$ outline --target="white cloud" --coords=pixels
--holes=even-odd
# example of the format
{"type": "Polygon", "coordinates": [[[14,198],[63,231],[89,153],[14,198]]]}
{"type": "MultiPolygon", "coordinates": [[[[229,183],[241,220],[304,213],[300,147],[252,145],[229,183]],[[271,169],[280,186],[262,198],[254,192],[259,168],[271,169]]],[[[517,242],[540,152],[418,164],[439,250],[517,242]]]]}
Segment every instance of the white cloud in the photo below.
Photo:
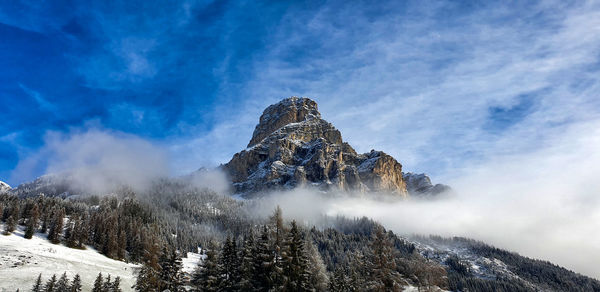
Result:
{"type": "Polygon", "coordinates": [[[104,193],[114,190],[114,186],[129,185],[135,189],[142,190],[149,186],[155,179],[169,175],[169,171],[166,153],[160,148],[147,141],[134,136],[95,128],[90,128],[82,130],[74,130],[69,133],[48,132],[44,140],[45,144],[37,152],[28,154],[27,158],[21,160],[12,174],[13,180],[22,181],[31,180],[40,167],[45,169],[44,174],[68,173],[73,183],[78,187],[100,193],[104,193]]]}

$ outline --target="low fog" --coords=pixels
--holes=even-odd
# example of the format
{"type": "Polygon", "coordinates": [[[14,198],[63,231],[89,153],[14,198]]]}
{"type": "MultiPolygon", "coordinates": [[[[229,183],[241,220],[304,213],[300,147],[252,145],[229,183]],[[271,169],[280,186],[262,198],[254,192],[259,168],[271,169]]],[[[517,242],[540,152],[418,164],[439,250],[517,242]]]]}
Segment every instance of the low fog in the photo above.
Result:
{"type": "MultiPolygon", "coordinates": [[[[598,192],[600,185],[597,175],[600,171],[600,126],[588,125],[577,130],[578,134],[564,133],[568,138],[523,155],[499,156],[459,169],[443,178],[432,180],[450,185],[455,193],[433,200],[374,200],[371,195],[325,194],[318,191],[303,189],[273,193],[256,203],[258,211],[266,215],[277,205],[281,206],[286,216],[311,224],[317,222],[322,215],[354,217],[366,216],[376,220],[396,233],[408,235],[414,234],[470,237],[530,257],[546,260],[596,278],[600,278],[597,262],[600,256],[600,199],[598,192]]],[[[45,167],[46,173],[70,173],[76,184],[102,193],[116,185],[125,184],[143,191],[156,179],[170,175],[169,156],[162,147],[137,137],[96,129],[65,134],[49,133],[45,139],[46,145],[38,152],[21,162],[14,174],[26,177],[37,167],[45,167]]],[[[182,178],[189,180],[197,188],[207,187],[221,193],[228,193],[228,184],[224,175],[217,171],[200,170],[182,178]]]]}
{"type": "Polygon", "coordinates": [[[600,257],[600,181],[597,176],[600,171],[600,129],[594,125],[587,125],[576,130],[584,135],[565,133],[566,139],[525,155],[497,157],[488,161],[456,171],[450,181],[442,181],[453,187],[454,193],[432,200],[411,199],[402,201],[384,201],[370,199],[368,193],[358,198],[355,194],[347,195],[325,196],[321,193],[304,189],[272,194],[261,201],[262,210],[271,210],[277,205],[281,206],[285,215],[312,224],[319,215],[324,213],[331,216],[342,215],[349,217],[370,217],[397,233],[406,235],[419,234],[425,235],[462,236],[480,240],[497,247],[517,252],[525,256],[550,261],[580,273],[600,279],[598,264],[600,257]]]}

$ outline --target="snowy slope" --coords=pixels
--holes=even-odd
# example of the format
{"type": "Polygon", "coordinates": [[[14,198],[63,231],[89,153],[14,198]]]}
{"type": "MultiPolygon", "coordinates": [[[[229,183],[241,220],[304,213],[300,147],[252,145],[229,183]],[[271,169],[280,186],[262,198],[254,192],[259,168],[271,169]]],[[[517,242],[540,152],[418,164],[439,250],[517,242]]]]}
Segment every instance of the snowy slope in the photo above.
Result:
{"type": "Polygon", "coordinates": [[[206,256],[207,255],[202,255],[200,250],[199,248],[199,253],[188,252],[186,256],[187,257],[182,258],[182,271],[188,276],[192,276],[196,269],[199,264],[203,261],[206,256]]]}
{"type": "Polygon", "coordinates": [[[65,246],[52,244],[45,238],[45,234],[37,234],[31,239],[23,239],[23,231],[20,229],[13,234],[6,236],[0,234],[0,283],[0,291],[15,291],[17,288],[27,292],[33,285],[37,277],[41,272],[44,282],[54,274],[58,277],[65,271],[71,280],[75,274],[80,273],[82,281],[83,291],[90,291],[96,277],[99,272],[106,276],[110,273],[112,280],[117,276],[121,276],[121,287],[123,291],[132,291],[131,287],[135,282],[134,272],[139,266],[130,264],[108,258],[89,247],[85,250],[72,249],[65,246]]]}

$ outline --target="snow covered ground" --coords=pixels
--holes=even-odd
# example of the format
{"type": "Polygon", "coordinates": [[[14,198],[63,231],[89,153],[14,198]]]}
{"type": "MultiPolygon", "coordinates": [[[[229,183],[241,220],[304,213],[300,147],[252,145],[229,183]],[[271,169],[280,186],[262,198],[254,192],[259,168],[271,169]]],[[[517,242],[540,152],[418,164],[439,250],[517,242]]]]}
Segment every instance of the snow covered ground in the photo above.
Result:
{"type": "MultiPolygon", "coordinates": [[[[44,234],[37,234],[31,239],[25,239],[21,228],[14,233],[7,236],[0,234],[0,291],[29,291],[33,285],[37,277],[41,272],[44,282],[54,274],[58,277],[66,271],[70,280],[75,274],[79,273],[82,280],[83,291],[90,291],[99,271],[105,276],[110,274],[112,280],[117,276],[121,277],[121,290],[126,291],[132,291],[131,286],[136,282],[134,273],[138,266],[115,260],[106,257],[90,247],[85,250],[72,249],[60,244],[56,245],[49,242],[44,234]]],[[[1,231],[4,227],[0,225],[1,231]]]]}
{"type": "Polygon", "coordinates": [[[206,255],[199,254],[201,253],[200,249],[199,248],[198,253],[188,252],[186,257],[182,258],[182,271],[188,275],[188,276],[192,276],[196,269],[198,265],[206,256],[206,255]]]}

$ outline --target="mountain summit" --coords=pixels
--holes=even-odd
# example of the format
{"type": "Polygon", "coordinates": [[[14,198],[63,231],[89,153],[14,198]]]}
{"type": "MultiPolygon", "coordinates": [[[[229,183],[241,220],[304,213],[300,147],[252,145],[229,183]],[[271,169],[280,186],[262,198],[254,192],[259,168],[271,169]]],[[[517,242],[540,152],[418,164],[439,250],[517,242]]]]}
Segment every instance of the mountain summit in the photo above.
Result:
{"type": "Polygon", "coordinates": [[[333,125],[321,118],[316,102],[308,98],[300,97],[290,97],[266,108],[262,114],[247,148],[236,154],[223,168],[230,176],[237,193],[247,196],[264,190],[287,189],[305,185],[311,185],[324,190],[336,189],[346,191],[383,192],[405,198],[409,194],[402,174],[402,165],[392,157],[381,151],[373,151],[359,155],[348,143],[343,142],[341,134],[333,125]]]}

